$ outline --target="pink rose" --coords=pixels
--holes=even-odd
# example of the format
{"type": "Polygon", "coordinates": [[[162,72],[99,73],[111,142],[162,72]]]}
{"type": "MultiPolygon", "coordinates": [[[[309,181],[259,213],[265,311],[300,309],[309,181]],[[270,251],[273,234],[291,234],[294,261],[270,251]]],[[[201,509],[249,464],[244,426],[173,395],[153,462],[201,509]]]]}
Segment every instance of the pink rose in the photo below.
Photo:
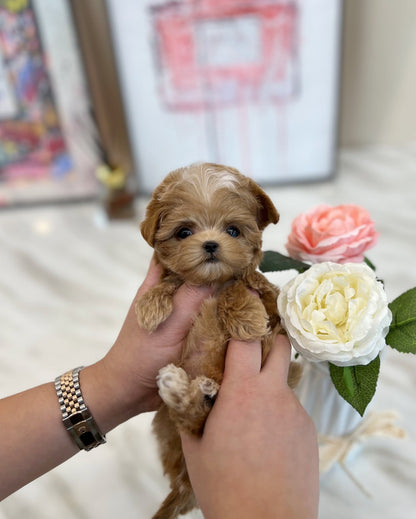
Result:
{"type": "Polygon", "coordinates": [[[353,262],[362,262],[364,252],[376,244],[378,234],[374,228],[374,223],[365,209],[354,205],[341,205],[334,207],[323,204],[308,212],[301,214],[293,221],[291,230],[286,247],[289,254],[292,258],[313,263],[319,263],[329,261],[338,263],[353,262]]]}

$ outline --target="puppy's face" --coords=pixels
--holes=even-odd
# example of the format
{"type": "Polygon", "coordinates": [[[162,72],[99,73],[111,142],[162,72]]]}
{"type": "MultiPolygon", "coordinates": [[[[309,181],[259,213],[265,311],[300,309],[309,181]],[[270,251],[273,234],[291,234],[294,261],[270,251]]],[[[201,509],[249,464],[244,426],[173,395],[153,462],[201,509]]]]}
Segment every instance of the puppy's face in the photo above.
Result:
{"type": "Polygon", "coordinates": [[[178,170],[170,174],[155,191],[146,213],[146,218],[141,227],[143,236],[154,248],[160,263],[190,283],[199,285],[221,283],[231,279],[240,277],[248,268],[256,268],[261,258],[261,231],[269,222],[277,222],[278,214],[270,200],[255,183],[232,168],[211,164],[200,164],[178,170]]]}

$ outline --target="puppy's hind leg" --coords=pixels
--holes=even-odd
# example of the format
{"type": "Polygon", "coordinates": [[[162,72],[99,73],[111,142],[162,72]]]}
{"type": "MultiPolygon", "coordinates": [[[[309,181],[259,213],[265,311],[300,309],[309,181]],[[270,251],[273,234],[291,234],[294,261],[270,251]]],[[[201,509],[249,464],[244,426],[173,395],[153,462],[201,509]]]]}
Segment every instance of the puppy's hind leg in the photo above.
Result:
{"type": "Polygon", "coordinates": [[[169,415],[176,426],[178,430],[186,431],[192,434],[201,435],[205,421],[212,407],[217,393],[219,389],[219,384],[214,380],[204,376],[199,376],[190,381],[188,376],[183,369],[172,364],[161,369],[157,378],[157,382],[159,389],[159,393],[162,399],[169,408],[169,415]]]}
{"type": "MultiPolygon", "coordinates": [[[[175,406],[168,408],[169,416],[176,428],[171,437],[171,442],[177,440],[176,445],[168,442],[164,442],[165,449],[162,448],[162,458],[166,472],[171,476],[171,491],[162,504],[158,511],[151,519],[176,519],[179,515],[184,514],[196,507],[197,505],[187,471],[185,462],[181,448],[178,430],[186,431],[195,434],[201,434],[207,417],[219,388],[219,386],[215,381],[204,376],[200,376],[188,383],[188,397],[182,402],[180,397],[182,393],[185,371],[170,364],[158,379],[159,388],[163,381],[163,376],[168,377],[168,384],[172,389],[175,370],[180,381],[177,394],[170,389],[168,396],[163,389],[167,401],[175,406]],[[182,405],[186,401],[186,408],[182,405]]],[[[155,418],[155,431],[162,437],[166,431],[161,428],[161,424],[158,425],[158,413],[155,418]]],[[[165,411],[161,408],[161,414],[165,411]]]]}
{"type": "Polygon", "coordinates": [[[180,514],[186,513],[197,506],[187,471],[182,449],[181,440],[178,432],[169,415],[169,410],[166,405],[162,404],[155,416],[153,422],[153,430],[158,441],[159,452],[163,466],[164,473],[169,477],[171,490],[170,494],[165,499],[157,513],[154,515],[154,519],[174,519],[180,514]]]}

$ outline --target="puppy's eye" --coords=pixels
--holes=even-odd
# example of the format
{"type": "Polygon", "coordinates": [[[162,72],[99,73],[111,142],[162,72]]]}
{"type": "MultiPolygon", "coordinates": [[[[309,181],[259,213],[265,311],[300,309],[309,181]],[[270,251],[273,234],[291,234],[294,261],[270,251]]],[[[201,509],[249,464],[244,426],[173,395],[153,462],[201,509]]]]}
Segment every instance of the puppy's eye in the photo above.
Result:
{"type": "Polygon", "coordinates": [[[182,240],[192,235],[193,234],[192,230],[186,227],[182,227],[177,231],[175,235],[178,239],[182,240]]]}
{"type": "Polygon", "coordinates": [[[226,229],[226,231],[231,237],[236,238],[240,235],[240,231],[237,227],[233,226],[228,226],[226,229]]]}

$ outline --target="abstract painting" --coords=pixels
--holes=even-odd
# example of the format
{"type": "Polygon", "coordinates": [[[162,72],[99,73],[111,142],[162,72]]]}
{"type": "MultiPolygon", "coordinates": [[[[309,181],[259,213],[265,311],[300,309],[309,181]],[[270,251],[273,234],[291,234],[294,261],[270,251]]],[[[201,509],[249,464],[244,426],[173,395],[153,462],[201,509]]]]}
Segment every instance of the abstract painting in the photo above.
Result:
{"type": "Polygon", "coordinates": [[[91,194],[94,189],[94,164],[96,160],[93,144],[90,152],[85,149],[85,142],[93,143],[91,123],[89,119],[88,106],[76,44],[71,28],[71,19],[65,2],[61,0],[0,0],[0,206],[23,202],[32,202],[76,197],[91,194]],[[79,96],[75,103],[74,94],[79,96]]]}
{"type": "Polygon", "coordinates": [[[198,160],[221,162],[238,168],[261,183],[274,183],[325,178],[332,174],[336,132],[341,6],[340,0],[162,0],[140,2],[108,0],[114,40],[119,63],[127,114],[140,182],[145,191],[151,191],[168,170],[198,160]]]}

